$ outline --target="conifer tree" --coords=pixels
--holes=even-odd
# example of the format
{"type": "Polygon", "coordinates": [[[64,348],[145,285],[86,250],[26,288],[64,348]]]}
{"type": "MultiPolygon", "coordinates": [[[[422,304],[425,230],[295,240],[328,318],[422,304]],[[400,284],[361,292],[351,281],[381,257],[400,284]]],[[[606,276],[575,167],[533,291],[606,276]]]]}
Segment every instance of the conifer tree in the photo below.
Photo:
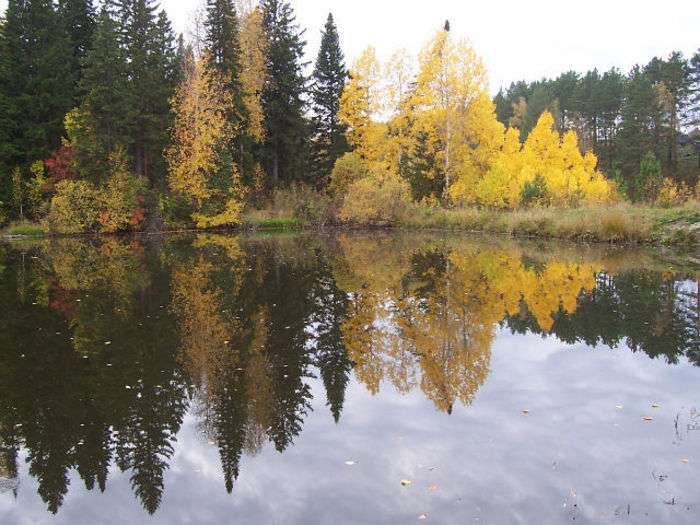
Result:
{"type": "Polygon", "coordinates": [[[63,130],[63,117],[72,105],[73,88],[70,64],[65,57],[70,56],[69,43],[58,13],[51,0],[38,0],[30,2],[9,0],[4,29],[7,74],[4,84],[8,107],[8,116],[13,120],[12,147],[15,156],[7,160],[12,164],[25,165],[35,160],[43,158],[59,146],[63,130]]]}
{"type": "Polygon", "coordinates": [[[301,179],[304,175],[308,126],[304,116],[305,103],[302,97],[306,87],[302,61],[305,43],[302,39],[303,33],[295,22],[295,16],[290,3],[285,0],[262,0],[261,5],[263,12],[263,25],[268,43],[266,81],[262,96],[262,100],[265,117],[266,136],[263,148],[263,155],[274,186],[280,181],[289,182],[301,179]]]}
{"type": "MultiPolygon", "coordinates": [[[[76,83],[75,88],[81,77],[82,63],[92,43],[92,38],[96,22],[95,17],[95,11],[92,0],[59,0],[59,12],[66,31],[71,51],[69,58],[71,69],[71,80],[76,83]]],[[[80,95],[76,89],[74,95],[74,100],[77,104],[80,95]]]]}
{"type": "Polygon", "coordinates": [[[341,97],[347,76],[343,53],[340,44],[338,32],[332,14],[329,13],[325,27],[322,33],[321,45],[312,77],[311,95],[312,101],[314,132],[312,147],[312,155],[313,169],[316,186],[321,187],[327,184],[331,171],[337,159],[345,153],[348,149],[345,133],[346,129],[338,116],[341,97]]]}

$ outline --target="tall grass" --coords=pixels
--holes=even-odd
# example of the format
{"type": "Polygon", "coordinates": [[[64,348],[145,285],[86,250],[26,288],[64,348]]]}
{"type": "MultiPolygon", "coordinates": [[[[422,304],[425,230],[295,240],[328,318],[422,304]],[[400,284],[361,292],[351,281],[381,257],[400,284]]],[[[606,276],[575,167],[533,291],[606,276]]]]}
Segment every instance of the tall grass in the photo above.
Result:
{"type": "Polygon", "coordinates": [[[646,243],[657,242],[678,243],[681,237],[687,245],[688,237],[677,232],[693,232],[695,224],[700,230],[700,204],[690,203],[674,209],[667,209],[621,203],[616,205],[575,208],[538,208],[510,211],[498,211],[474,208],[448,209],[418,205],[411,206],[401,218],[399,225],[403,227],[476,231],[531,237],[555,238],[588,241],[622,243],[646,243]]]}

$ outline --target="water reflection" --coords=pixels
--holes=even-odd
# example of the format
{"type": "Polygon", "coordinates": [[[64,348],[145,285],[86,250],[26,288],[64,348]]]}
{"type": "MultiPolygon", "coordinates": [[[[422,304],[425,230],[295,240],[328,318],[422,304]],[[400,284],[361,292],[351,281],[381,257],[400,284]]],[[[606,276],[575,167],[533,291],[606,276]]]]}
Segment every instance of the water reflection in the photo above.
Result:
{"type": "Polygon", "coordinates": [[[111,465],[129,474],[132,490],[149,514],[158,511],[179,432],[187,413],[195,415],[201,435],[218,448],[225,489],[234,493],[246,457],[257,455],[268,441],[281,453],[294,444],[312,407],[311,381],[318,376],[325,387],[328,416],[340,423],[351,374],[373,394],[390,387],[404,394],[419,389],[438,411],[451,414],[456,404],[469,406],[490,374],[492,346],[499,330],[555,337],[564,343],[629,348],[676,365],[682,358],[700,366],[697,276],[692,270],[672,271],[643,252],[624,257],[618,252],[493,244],[453,238],[348,235],[253,238],[206,235],[150,240],[72,239],[0,248],[0,477],[0,491],[17,493],[20,451],[49,511],[56,514],[69,490],[70,471],[76,470],[88,490],[106,491],[111,465]]]}

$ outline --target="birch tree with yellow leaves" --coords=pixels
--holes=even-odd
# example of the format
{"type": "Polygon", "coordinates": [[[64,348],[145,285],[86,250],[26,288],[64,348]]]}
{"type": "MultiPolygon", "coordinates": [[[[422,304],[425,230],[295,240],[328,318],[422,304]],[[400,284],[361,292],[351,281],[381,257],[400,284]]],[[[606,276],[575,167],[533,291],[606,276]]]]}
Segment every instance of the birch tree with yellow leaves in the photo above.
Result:
{"type": "Polygon", "coordinates": [[[193,220],[199,228],[204,228],[237,224],[243,205],[238,169],[233,160],[233,156],[229,148],[233,138],[240,130],[233,128],[227,116],[233,109],[233,100],[230,92],[226,90],[226,80],[210,64],[209,57],[205,56],[197,60],[179,87],[171,103],[175,118],[172,134],[172,143],[166,154],[169,169],[168,182],[171,190],[189,203],[193,220]]]}
{"type": "Polygon", "coordinates": [[[434,177],[439,176],[443,178],[443,198],[449,198],[448,190],[462,161],[460,153],[464,151],[462,146],[473,142],[466,125],[473,117],[474,104],[486,90],[487,84],[486,71],[483,63],[466,40],[454,41],[451,37],[448,23],[444,29],[438,32],[419,55],[419,68],[412,103],[415,113],[414,133],[424,133],[441,173],[425,174],[434,177]]]}

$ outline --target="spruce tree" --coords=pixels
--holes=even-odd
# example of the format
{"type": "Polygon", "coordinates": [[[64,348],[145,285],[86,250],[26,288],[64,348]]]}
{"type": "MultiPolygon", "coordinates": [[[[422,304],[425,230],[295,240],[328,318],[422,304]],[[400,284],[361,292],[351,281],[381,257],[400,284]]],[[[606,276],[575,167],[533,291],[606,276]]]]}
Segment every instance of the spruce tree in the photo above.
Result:
{"type": "MultiPolygon", "coordinates": [[[[93,34],[95,27],[95,11],[92,0],[60,0],[58,5],[62,23],[67,33],[71,54],[69,58],[73,82],[78,83],[81,77],[82,62],[91,46],[93,34]]],[[[74,98],[76,104],[80,95],[75,89],[74,98]]]]}
{"type": "Polygon", "coordinates": [[[11,113],[11,108],[10,99],[7,92],[8,83],[10,79],[8,55],[5,36],[4,35],[5,23],[4,19],[0,18],[0,204],[0,213],[5,208],[10,201],[10,178],[11,160],[17,156],[11,139],[15,125],[11,113]]]}
{"type": "Polygon", "coordinates": [[[321,45],[312,76],[311,96],[313,113],[314,135],[312,145],[312,154],[314,183],[319,188],[325,186],[329,180],[330,174],[337,159],[349,150],[345,135],[346,128],[340,121],[338,114],[341,97],[347,76],[343,53],[340,44],[338,32],[331,13],[322,32],[321,45]]]}
{"type": "Polygon", "coordinates": [[[73,80],[69,61],[70,51],[69,42],[59,16],[51,0],[37,0],[30,2],[18,0],[9,0],[4,29],[6,56],[6,76],[4,87],[9,118],[13,120],[12,147],[14,154],[9,163],[25,166],[31,162],[46,157],[60,145],[63,128],[63,117],[73,104],[73,80]]]}
{"type": "Polygon", "coordinates": [[[240,72],[240,55],[239,22],[236,10],[232,0],[207,0],[206,9],[205,32],[205,50],[210,54],[212,63],[227,81],[227,87],[233,98],[233,107],[228,117],[234,129],[238,130],[231,146],[240,163],[246,155],[245,146],[247,142],[240,132],[245,126],[245,110],[239,76],[240,72]]]}
{"type": "Polygon", "coordinates": [[[87,53],[83,62],[83,77],[80,84],[80,90],[84,95],[81,112],[89,121],[90,127],[96,135],[95,139],[101,143],[103,150],[102,160],[106,161],[107,156],[118,147],[128,147],[128,119],[130,114],[128,93],[129,87],[125,54],[120,44],[119,28],[117,22],[105,8],[98,15],[92,47],[87,53]]]}
{"type": "Polygon", "coordinates": [[[263,25],[268,41],[268,48],[266,81],[262,96],[262,102],[265,120],[266,137],[263,147],[263,156],[268,172],[271,176],[273,185],[284,182],[299,180],[303,177],[306,161],[306,144],[308,133],[308,125],[304,116],[305,104],[303,98],[306,86],[306,80],[303,73],[304,63],[302,63],[305,43],[303,39],[303,31],[299,31],[291,5],[286,0],[262,0],[261,5],[263,12],[263,25]]]}

